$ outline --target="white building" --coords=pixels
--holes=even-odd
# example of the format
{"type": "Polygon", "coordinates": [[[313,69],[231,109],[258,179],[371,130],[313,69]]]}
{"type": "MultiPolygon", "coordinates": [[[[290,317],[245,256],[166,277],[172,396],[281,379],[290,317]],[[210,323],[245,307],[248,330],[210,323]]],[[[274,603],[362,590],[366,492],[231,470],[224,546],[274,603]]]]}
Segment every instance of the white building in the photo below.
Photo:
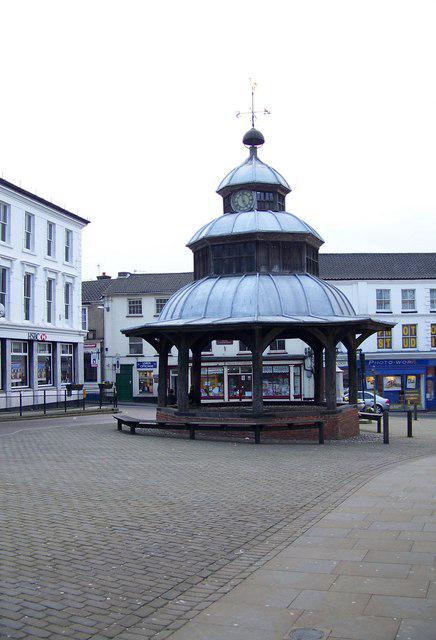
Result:
{"type": "Polygon", "coordinates": [[[25,403],[38,402],[44,389],[47,396],[47,402],[56,398],[67,383],[83,383],[83,340],[85,333],[81,327],[81,232],[89,221],[0,178],[0,303],[4,308],[4,316],[0,320],[1,355],[0,360],[0,407],[16,406],[20,391],[25,403]]]}
{"type": "MultiPolygon", "coordinates": [[[[390,398],[392,408],[401,408],[409,401],[417,401],[421,408],[430,409],[436,408],[434,388],[436,361],[436,254],[319,254],[320,276],[338,286],[347,296],[358,314],[385,317],[397,323],[392,332],[370,337],[362,346],[366,359],[366,384],[369,389],[375,384],[380,394],[390,398]]],[[[155,401],[157,394],[158,356],[153,348],[140,338],[126,338],[119,329],[152,321],[157,318],[167,299],[177,290],[192,280],[192,273],[132,274],[125,272],[115,279],[100,283],[102,297],[100,306],[104,306],[104,355],[103,378],[117,383],[122,400],[155,401]]],[[[264,380],[265,398],[271,400],[303,400],[313,397],[312,364],[306,345],[298,340],[278,340],[270,346],[264,356],[264,380]]],[[[251,392],[251,376],[250,355],[238,341],[212,342],[211,349],[203,354],[203,401],[236,399],[241,387],[247,400],[251,392]]],[[[175,389],[177,382],[177,351],[174,347],[170,355],[168,387],[175,389]]],[[[345,351],[339,343],[338,363],[347,375],[345,351]]],[[[341,381],[338,375],[338,386],[341,390],[341,381]]]]}

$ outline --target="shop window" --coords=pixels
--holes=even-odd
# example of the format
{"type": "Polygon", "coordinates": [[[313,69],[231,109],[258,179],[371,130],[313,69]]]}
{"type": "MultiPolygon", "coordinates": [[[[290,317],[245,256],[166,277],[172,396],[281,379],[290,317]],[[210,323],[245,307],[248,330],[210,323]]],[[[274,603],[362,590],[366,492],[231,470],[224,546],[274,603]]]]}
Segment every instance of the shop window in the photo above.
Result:
{"type": "Polygon", "coordinates": [[[82,311],[81,320],[82,330],[87,331],[88,329],[88,309],[86,306],[82,306],[82,311]]]}
{"type": "Polygon", "coordinates": [[[281,352],[286,351],[286,340],[284,339],[277,339],[273,341],[270,344],[269,350],[272,351],[279,351],[281,352]]]}
{"type": "Polygon", "coordinates": [[[431,326],[431,348],[436,348],[436,323],[432,323],[431,326]]]}
{"type": "Polygon", "coordinates": [[[97,378],[98,366],[94,365],[95,360],[93,360],[91,352],[84,352],[84,382],[97,382],[97,378]]]}
{"type": "Polygon", "coordinates": [[[141,316],[142,314],[142,300],[140,299],[129,299],[128,302],[128,315],[131,316],[141,316]]]}
{"type": "Polygon", "coordinates": [[[73,255],[73,233],[70,229],[65,229],[65,238],[64,255],[64,259],[66,263],[72,263],[73,255]]]}
{"type": "Polygon", "coordinates": [[[402,326],[402,349],[417,349],[417,324],[406,324],[402,326]]]}
{"type": "Polygon", "coordinates": [[[54,319],[54,300],[55,284],[55,280],[51,278],[47,278],[46,283],[46,319],[48,323],[53,323],[54,319]]]}
{"type": "Polygon", "coordinates": [[[272,398],[289,399],[290,395],[290,386],[289,365],[272,365],[272,366],[263,366],[263,398],[272,398]]]}
{"type": "Polygon", "coordinates": [[[55,224],[52,222],[47,221],[47,256],[51,257],[55,257],[55,224]]]}
{"type": "Polygon", "coordinates": [[[402,312],[412,311],[416,311],[416,293],[415,289],[401,289],[402,299],[402,312]]]}
{"type": "Polygon", "coordinates": [[[430,289],[430,311],[436,312],[436,289],[434,288],[432,289],[430,289]]]}
{"type": "Polygon", "coordinates": [[[252,366],[228,366],[228,373],[229,399],[235,399],[252,398],[252,366]]]}
{"type": "Polygon", "coordinates": [[[142,355],[143,353],[143,342],[142,338],[134,336],[130,337],[129,338],[129,355],[142,355]]]}
{"type": "Polygon", "coordinates": [[[168,300],[168,298],[156,298],[155,301],[155,314],[158,315],[161,313],[165,305],[168,300]]]}
{"type": "Polygon", "coordinates": [[[138,375],[138,386],[140,394],[153,394],[153,382],[154,370],[139,370],[138,375]]]}
{"type": "Polygon", "coordinates": [[[253,272],[255,271],[255,242],[241,242],[234,243],[215,245],[211,247],[212,252],[213,270],[213,274],[238,274],[253,272]]]}
{"type": "Polygon", "coordinates": [[[24,320],[29,321],[31,320],[32,312],[32,297],[33,281],[32,274],[26,273],[24,275],[23,286],[23,290],[24,320]]]}
{"type": "Polygon", "coordinates": [[[0,242],[9,242],[10,230],[9,219],[10,221],[10,206],[4,202],[0,202],[0,242]]]}
{"type": "Polygon", "coordinates": [[[294,366],[293,369],[293,388],[294,386],[293,393],[294,399],[301,399],[302,395],[302,379],[301,375],[302,367],[300,366],[294,366]]]}
{"type": "Polygon", "coordinates": [[[11,341],[11,369],[10,373],[11,377],[11,385],[13,388],[22,387],[29,387],[29,365],[28,346],[28,342],[18,341],[11,341]]]}
{"type": "Polygon", "coordinates": [[[391,289],[376,289],[376,312],[391,312],[391,289]]]}
{"type": "Polygon", "coordinates": [[[52,385],[53,381],[53,368],[52,345],[51,343],[37,343],[37,377],[38,385],[42,386],[45,385],[52,385]]]}
{"type": "Polygon", "coordinates": [[[65,384],[74,382],[73,367],[73,345],[71,344],[61,343],[60,347],[61,349],[61,383],[65,384]]]}
{"type": "Polygon", "coordinates": [[[392,349],[392,333],[391,329],[386,329],[388,330],[378,331],[377,334],[377,349],[392,349]]]}
{"type": "Polygon", "coordinates": [[[201,369],[201,397],[204,399],[224,399],[224,371],[223,367],[205,367],[201,369]]]}

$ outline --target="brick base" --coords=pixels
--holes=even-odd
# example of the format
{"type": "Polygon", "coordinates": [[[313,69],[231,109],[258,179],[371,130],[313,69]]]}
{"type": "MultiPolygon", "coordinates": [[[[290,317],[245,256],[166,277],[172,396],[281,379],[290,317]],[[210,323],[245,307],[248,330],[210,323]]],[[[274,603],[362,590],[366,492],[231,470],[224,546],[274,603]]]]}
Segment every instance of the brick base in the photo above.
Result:
{"type": "MultiPolygon", "coordinates": [[[[156,421],[168,423],[170,429],[171,422],[181,422],[197,424],[215,422],[234,425],[256,422],[273,427],[273,426],[287,422],[303,423],[309,421],[324,420],[324,435],[326,440],[341,439],[353,437],[359,435],[359,426],[358,411],[354,406],[346,405],[341,406],[335,411],[327,411],[325,407],[304,405],[294,406],[280,407],[280,409],[267,409],[261,417],[254,417],[249,410],[236,409],[229,407],[199,408],[183,414],[178,412],[176,408],[170,407],[157,407],[156,421]]],[[[286,441],[299,440],[318,440],[318,430],[307,430],[303,427],[301,431],[276,431],[272,429],[264,432],[262,439],[286,441]]],[[[231,439],[243,439],[247,437],[247,432],[228,431],[219,429],[219,433],[231,439]]]]}

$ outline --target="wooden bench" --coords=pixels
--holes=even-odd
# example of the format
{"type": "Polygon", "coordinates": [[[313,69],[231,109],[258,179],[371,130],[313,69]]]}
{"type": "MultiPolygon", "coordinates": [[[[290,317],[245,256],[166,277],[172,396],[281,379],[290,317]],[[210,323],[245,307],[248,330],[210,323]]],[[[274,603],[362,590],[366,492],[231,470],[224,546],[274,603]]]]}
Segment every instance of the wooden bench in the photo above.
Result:
{"type": "Polygon", "coordinates": [[[372,413],[368,412],[358,412],[359,420],[362,419],[368,420],[377,421],[377,433],[381,433],[381,428],[383,416],[383,414],[372,413]]]}
{"type": "Polygon", "coordinates": [[[239,425],[214,422],[203,423],[201,422],[158,422],[154,420],[141,420],[137,418],[122,415],[113,417],[117,422],[117,430],[122,431],[123,425],[129,427],[132,434],[136,434],[136,429],[140,428],[149,429],[188,430],[190,439],[195,440],[195,430],[206,431],[221,430],[243,432],[249,431],[254,432],[255,444],[261,444],[261,433],[264,431],[277,431],[281,430],[292,431],[310,429],[314,429],[318,430],[318,438],[319,444],[324,444],[324,423],[321,421],[310,421],[303,423],[289,422],[281,424],[271,425],[267,425],[255,422],[245,422],[239,425]]]}

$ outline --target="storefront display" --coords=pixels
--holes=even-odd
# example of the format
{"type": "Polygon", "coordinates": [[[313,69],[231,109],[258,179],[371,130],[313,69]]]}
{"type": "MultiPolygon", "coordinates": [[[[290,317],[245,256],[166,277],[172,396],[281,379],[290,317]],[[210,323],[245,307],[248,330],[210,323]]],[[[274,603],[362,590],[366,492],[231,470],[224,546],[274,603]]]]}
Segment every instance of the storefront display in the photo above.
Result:
{"type": "Polygon", "coordinates": [[[73,372],[73,344],[67,344],[63,343],[60,345],[61,349],[61,383],[63,384],[74,383],[73,372]]]}
{"type": "Polygon", "coordinates": [[[11,387],[25,387],[29,386],[29,369],[28,346],[28,342],[20,341],[11,341],[11,387]]]}
{"type": "Polygon", "coordinates": [[[201,369],[201,395],[203,399],[224,399],[224,367],[205,367],[201,369]]]}
{"type": "Polygon", "coordinates": [[[271,365],[263,367],[263,398],[272,398],[289,399],[290,395],[290,382],[289,365],[271,365]]]}
{"type": "Polygon", "coordinates": [[[394,375],[388,376],[383,376],[383,391],[402,391],[402,376],[394,375]]]}
{"type": "Polygon", "coordinates": [[[371,375],[372,376],[366,376],[366,388],[369,392],[370,391],[374,390],[375,380],[375,376],[371,375]]]}
{"type": "Polygon", "coordinates": [[[53,381],[52,351],[52,343],[37,343],[37,378],[39,386],[52,385],[53,381]]]}
{"type": "Polygon", "coordinates": [[[302,380],[301,375],[302,367],[299,365],[293,365],[293,400],[302,400],[302,380]]]}
{"type": "Polygon", "coordinates": [[[138,388],[140,394],[153,394],[153,382],[154,370],[140,370],[138,373],[139,378],[138,379],[138,388]]]}
{"type": "Polygon", "coordinates": [[[251,399],[252,395],[252,370],[251,366],[228,366],[228,376],[229,398],[232,399],[242,399],[247,398],[251,399]]]}

